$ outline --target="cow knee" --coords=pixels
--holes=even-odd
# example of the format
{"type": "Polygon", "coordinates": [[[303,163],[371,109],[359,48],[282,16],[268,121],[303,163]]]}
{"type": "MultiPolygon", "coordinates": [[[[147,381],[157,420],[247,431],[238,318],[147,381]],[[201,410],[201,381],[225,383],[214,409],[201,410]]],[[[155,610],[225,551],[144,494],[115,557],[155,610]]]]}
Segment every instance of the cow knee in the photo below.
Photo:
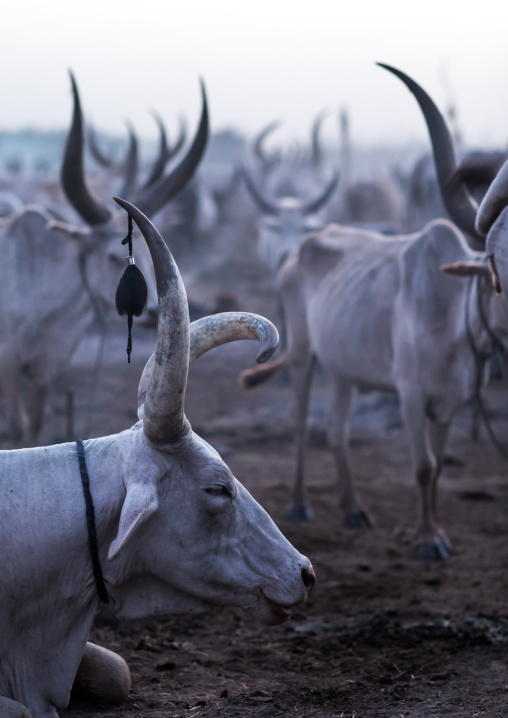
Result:
{"type": "Polygon", "coordinates": [[[32,718],[32,716],[28,709],[20,703],[5,697],[0,697],[0,715],[4,718],[32,718]]]}
{"type": "Polygon", "coordinates": [[[416,475],[418,483],[421,487],[426,487],[432,482],[435,468],[430,460],[425,460],[420,462],[417,466],[416,471],[416,475]]]}
{"type": "Polygon", "coordinates": [[[75,679],[75,686],[85,691],[93,697],[102,701],[112,703],[118,703],[127,699],[131,686],[130,670],[125,660],[115,653],[92,643],[87,642],[75,679]]]}

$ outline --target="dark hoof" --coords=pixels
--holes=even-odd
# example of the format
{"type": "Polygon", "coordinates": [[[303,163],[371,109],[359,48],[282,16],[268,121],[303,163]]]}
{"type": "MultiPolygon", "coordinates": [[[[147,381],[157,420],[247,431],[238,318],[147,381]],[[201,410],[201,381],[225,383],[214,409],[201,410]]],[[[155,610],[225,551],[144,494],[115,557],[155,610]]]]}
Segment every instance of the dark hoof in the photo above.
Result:
{"type": "Polygon", "coordinates": [[[293,521],[312,521],[313,517],[312,511],[306,507],[292,507],[288,514],[288,518],[293,521]]]}
{"type": "Polygon", "coordinates": [[[425,560],[437,561],[446,559],[448,552],[444,545],[441,543],[419,543],[416,548],[416,554],[418,558],[425,560]]]}
{"type": "Polygon", "coordinates": [[[374,522],[366,511],[360,511],[355,513],[346,515],[345,522],[346,527],[351,528],[371,528],[374,526],[374,522]]]}

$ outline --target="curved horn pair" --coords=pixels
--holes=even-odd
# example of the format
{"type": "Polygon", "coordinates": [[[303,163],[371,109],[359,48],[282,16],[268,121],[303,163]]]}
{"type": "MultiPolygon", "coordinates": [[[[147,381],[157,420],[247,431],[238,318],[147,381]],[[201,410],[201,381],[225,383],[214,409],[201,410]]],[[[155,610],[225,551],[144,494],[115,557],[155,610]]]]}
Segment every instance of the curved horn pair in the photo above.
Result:
{"type": "MultiPolygon", "coordinates": [[[[268,199],[259,189],[256,185],[247,169],[243,166],[242,172],[247,188],[252,198],[263,212],[267,214],[277,214],[279,209],[276,203],[268,199]]],[[[336,187],[340,176],[338,172],[335,172],[331,179],[322,192],[316,197],[302,204],[302,210],[304,214],[312,214],[318,211],[329,199],[336,187]]]]}
{"type": "Polygon", "coordinates": [[[183,189],[193,176],[201,160],[207,145],[209,130],[209,122],[207,100],[204,84],[201,80],[202,110],[198,129],[188,152],[177,166],[169,175],[162,177],[151,186],[141,191],[135,198],[136,205],[146,216],[152,216],[183,189]]]}
{"type": "Polygon", "coordinates": [[[479,241],[483,241],[474,227],[478,210],[477,204],[463,183],[459,184],[453,192],[448,188],[448,182],[458,166],[452,135],[443,117],[437,107],[427,93],[411,78],[396,68],[382,63],[376,63],[381,67],[396,75],[407,87],[415,97],[425,118],[433,148],[434,160],[443,201],[450,216],[460,229],[479,241]]]}
{"type": "Polygon", "coordinates": [[[184,402],[189,363],[208,350],[226,342],[241,338],[256,338],[263,341],[258,361],[269,359],[277,345],[278,336],[274,327],[260,316],[237,313],[213,316],[193,323],[192,342],[186,293],[176,264],[166,244],[152,223],[138,208],[126,201],[115,197],[115,201],[129,213],[138,226],[145,239],[152,257],[156,275],[159,309],[159,319],[156,349],[144,370],[140,385],[140,393],[146,392],[144,399],[144,432],[152,444],[161,447],[176,443],[187,432],[188,427],[184,412],[184,402]]]}
{"type": "MultiPolygon", "coordinates": [[[[104,224],[112,218],[111,212],[92,195],[86,185],[83,164],[83,120],[79,95],[74,76],[70,72],[74,102],[72,125],[67,140],[61,174],[62,187],[70,202],[86,223],[92,226],[104,224]]],[[[195,138],[187,154],[172,172],[159,180],[139,194],[136,201],[137,206],[146,214],[150,216],[154,214],[166,203],[179,193],[192,177],[201,159],[207,144],[209,127],[206,94],[203,82],[201,82],[202,101],[203,103],[200,121],[195,138]]],[[[137,143],[136,141],[135,160],[131,165],[126,182],[131,174],[134,178],[137,170],[137,143]]],[[[134,181],[131,177],[126,189],[131,192],[134,181]]],[[[133,147],[133,139],[131,134],[131,151],[133,147]]]]}

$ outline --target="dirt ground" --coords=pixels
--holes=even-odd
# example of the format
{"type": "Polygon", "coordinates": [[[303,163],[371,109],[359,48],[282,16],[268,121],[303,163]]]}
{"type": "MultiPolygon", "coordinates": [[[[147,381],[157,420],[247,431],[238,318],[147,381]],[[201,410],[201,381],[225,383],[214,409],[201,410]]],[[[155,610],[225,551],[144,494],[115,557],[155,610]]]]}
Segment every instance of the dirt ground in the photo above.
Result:
{"type": "MultiPolygon", "coordinates": [[[[445,562],[427,563],[412,556],[417,504],[416,488],[409,469],[409,456],[395,396],[372,395],[359,398],[352,425],[352,463],[361,494],[377,523],[372,530],[351,530],[343,526],[333,465],[324,437],[327,391],[325,377],[318,376],[312,411],[312,430],[307,465],[309,496],[315,520],[296,524],[287,519],[293,470],[289,385],[280,379],[246,394],[236,386],[237,372],[253,363],[257,348],[252,342],[242,342],[210,352],[191,368],[186,410],[194,429],[217,447],[235,474],[268,511],[285,535],[314,562],[318,582],[310,601],[296,610],[287,625],[266,629],[241,611],[217,609],[207,614],[119,622],[105,614],[99,615],[91,639],[121,654],[130,664],[133,684],[130,699],[122,706],[96,706],[76,696],[63,714],[67,718],[134,718],[283,716],[325,718],[441,718],[445,716],[495,718],[508,715],[508,563],[507,542],[508,488],[505,466],[483,433],[479,443],[471,443],[467,409],[456,420],[447,451],[449,457],[439,488],[439,514],[455,550],[445,562]]],[[[135,422],[136,388],[143,363],[153,348],[155,332],[134,328],[134,362],[128,366],[124,358],[125,331],[117,329],[109,337],[95,408],[87,415],[95,334],[85,340],[69,380],[77,387],[77,434],[99,435],[122,430],[135,422]]],[[[507,389],[489,388],[488,399],[499,435],[508,443],[507,389]]],[[[64,397],[56,391],[46,430],[46,441],[59,439],[64,426],[64,397]]]]}

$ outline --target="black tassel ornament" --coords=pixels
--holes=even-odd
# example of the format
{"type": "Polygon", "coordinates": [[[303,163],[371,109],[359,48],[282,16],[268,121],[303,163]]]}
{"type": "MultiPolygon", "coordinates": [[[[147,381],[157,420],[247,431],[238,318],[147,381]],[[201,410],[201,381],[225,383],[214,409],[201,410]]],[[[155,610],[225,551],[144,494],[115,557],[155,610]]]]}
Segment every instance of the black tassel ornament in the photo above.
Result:
{"type": "Polygon", "coordinates": [[[118,313],[121,316],[127,315],[128,321],[128,338],[127,349],[128,363],[130,363],[130,357],[132,350],[132,332],[133,316],[139,317],[143,314],[146,308],[148,299],[148,288],[144,277],[142,273],[136,265],[132,253],[132,239],[133,225],[131,216],[128,214],[128,234],[122,241],[123,246],[128,243],[129,255],[126,259],[128,265],[121,278],[116,291],[115,302],[118,313]]]}

